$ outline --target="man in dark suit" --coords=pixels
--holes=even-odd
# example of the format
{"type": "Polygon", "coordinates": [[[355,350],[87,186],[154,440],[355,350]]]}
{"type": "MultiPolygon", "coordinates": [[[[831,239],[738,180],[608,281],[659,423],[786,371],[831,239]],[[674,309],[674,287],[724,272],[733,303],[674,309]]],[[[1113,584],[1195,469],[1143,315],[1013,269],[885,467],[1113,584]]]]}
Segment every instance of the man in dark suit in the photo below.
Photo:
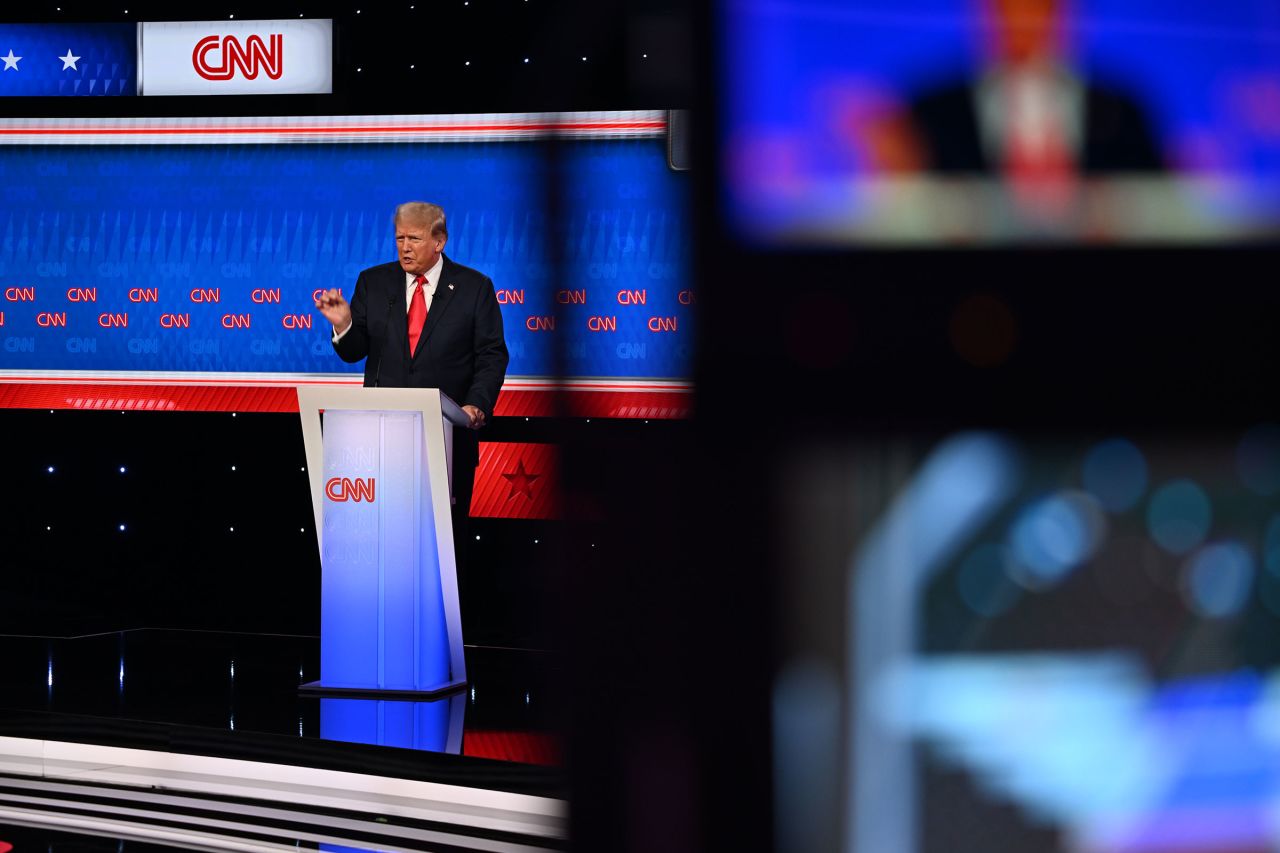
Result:
{"type": "MultiPolygon", "coordinates": [[[[1163,159],[1145,111],[1137,101],[1120,90],[1108,89],[1091,81],[1062,79],[1060,86],[1074,97],[1073,120],[1063,135],[1069,142],[1050,155],[1064,163],[1076,176],[1091,177],[1114,174],[1149,174],[1164,171],[1163,159]]],[[[938,88],[918,97],[911,106],[911,117],[921,137],[928,166],[936,173],[955,175],[995,173],[1015,159],[1005,136],[988,128],[996,122],[983,116],[984,84],[958,83],[938,88]]]]}
{"type": "Polygon", "coordinates": [[[985,68],[976,80],[956,80],[918,95],[911,103],[910,116],[928,169],[950,175],[1001,173],[1010,179],[1053,180],[1119,174],[1148,174],[1162,171],[1165,165],[1147,112],[1138,100],[1117,88],[1105,86],[1073,70],[1063,48],[1063,0],[979,0],[987,23],[981,30],[989,36],[985,68]]]}
{"type": "Polygon", "coordinates": [[[333,346],[346,363],[366,359],[364,382],[365,387],[437,387],[459,404],[470,420],[470,431],[456,431],[453,444],[454,528],[460,563],[479,449],[475,431],[483,427],[493,413],[509,359],[500,311],[492,281],[480,272],[451,261],[442,253],[448,236],[445,213],[438,205],[410,201],[397,207],[394,221],[398,260],[362,271],[349,304],[336,288],[323,292],[315,304],[333,326],[333,346]]]}

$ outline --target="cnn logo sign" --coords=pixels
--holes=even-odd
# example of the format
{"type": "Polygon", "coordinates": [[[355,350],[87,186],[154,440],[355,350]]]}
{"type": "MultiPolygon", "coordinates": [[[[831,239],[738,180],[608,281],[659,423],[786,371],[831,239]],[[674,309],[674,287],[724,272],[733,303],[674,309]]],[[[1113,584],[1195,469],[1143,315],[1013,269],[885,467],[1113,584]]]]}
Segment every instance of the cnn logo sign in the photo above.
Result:
{"type": "Polygon", "coordinates": [[[243,44],[233,35],[210,35],[198,40],[192,54],[192,61],[195,71],[203,78],[209,80],[231,80],[238,68],[244,79],[255,80],[262,69],[271,80],[279,80],[283,72],[283,33],[269,34],[269,47],[259,35],[249,35],[243,44]],[[211,55],[217,59],[216,65],[211,59],[211,55]]]}
{"type": "Polygon", "coordinates": [[[325,495],[330,500],[336,502],[356,501],[375,502],[375,478],[357,478],[335,477],[328,480],[325,485],[325,495]]]}

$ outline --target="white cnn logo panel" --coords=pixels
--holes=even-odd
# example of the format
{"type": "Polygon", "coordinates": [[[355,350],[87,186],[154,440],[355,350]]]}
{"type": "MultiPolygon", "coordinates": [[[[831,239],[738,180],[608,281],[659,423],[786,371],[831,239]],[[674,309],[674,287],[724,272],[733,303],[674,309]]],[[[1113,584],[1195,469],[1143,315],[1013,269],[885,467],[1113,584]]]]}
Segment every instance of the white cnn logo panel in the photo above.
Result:
{"type": "Polygon", "coordinates": [[[149,22],[141,25],[140,46],[140,95],[275,94],[332,93],[332,20],[311,20],[170,22],[149,22]]]}

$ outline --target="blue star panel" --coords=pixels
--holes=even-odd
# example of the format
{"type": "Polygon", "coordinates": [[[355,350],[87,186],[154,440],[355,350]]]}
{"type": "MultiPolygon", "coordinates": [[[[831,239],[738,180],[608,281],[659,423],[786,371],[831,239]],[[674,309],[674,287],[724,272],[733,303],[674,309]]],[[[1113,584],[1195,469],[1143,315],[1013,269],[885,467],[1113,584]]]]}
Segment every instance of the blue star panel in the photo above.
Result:
{"type": "Polygon", "coordinates": [[[137,95],[137,27],[135,23],[122,24],[0,24],[0,96],[104,96],[137,95]]]}
{"type": "Polygon", "coordinates": [[[0,369],[300,372],[357,372],[332,353],[329,327],[314,308],[314,291],[337,286],[349,298],[360,270],[395,259],[391,218],[395,204],[412,199],[436,201],[448,211],[450,234],[445,254],[492,277],[503,314],[513,376],[553,376],[557,345],[562,346],[567,374],[582,377],[687,379],[690,372],[692,290],[688,281],[688,175],[668,170],[662,139],[567,142],[557,176],[569,193],[555,222],[545,212],[548,165],[541,144],[512,142],[265,145],[0,146],[0,369]],[[556,272],[549,261],[553,245],[559,247],[565,264],[556,272]]]}

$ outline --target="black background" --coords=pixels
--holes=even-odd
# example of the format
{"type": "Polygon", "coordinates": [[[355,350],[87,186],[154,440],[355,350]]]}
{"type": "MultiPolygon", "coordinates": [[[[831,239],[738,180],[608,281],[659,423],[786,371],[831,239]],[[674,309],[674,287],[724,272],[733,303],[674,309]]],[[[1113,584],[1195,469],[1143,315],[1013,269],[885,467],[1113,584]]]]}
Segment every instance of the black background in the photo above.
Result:
{"type": "MultiPolygon", "coordinates": [[[[1274,245],[807,252],[763,251],[724,232],[717,216],[715,133],[695,136],[696,256],[692,277],[700,295],[697,416],[691,423],[495,422],[488,438],[558,441],[565,446],[563,478],[568,519],[557,524],[476,522],[482,540],[464,587],[469,639],[554,646],[564,656],[575,847],[585,850],[767,849],[770,843],[768,694],[777,645],[776,603],[789,569],[779,549],[780,471],[789,448],[817,440],[944,433],[977,425],[1034,434],[1105,433],[1129,427],[1156,433],[1239,428],[1276,418],[1276,254],[1274,245]],[[963,318],[1010,341],[996,359],[977,363],[955,342],[963,318]]],[[[315,539],[297,540],[309,515],[296,417],[93,413],[0,412],[0,428],[20,462],[7,472],[3,596],[6,625],[79,625],[85,616],[113,621],[106,605],[145,621],[160,613],[177,622],[314,632],[319,617],[315,539]],[[207,535],[225,522],[213,509],[234,499],[255,507],[234,536],[207,535]],[[67,533],[50,538],[43,518],[55,509],[67,533]],[[113,528],[124,507],[133,507],[124,538],[113,528]],[[181,480],[186,502],[158,498],[181,480]],[[126,485],[115,468],[131,465],[126,485]]],[[[314,98],[81,100],[14,99],[0,105],[13,115],[408,113],[693,107],[698,129],[716,128],[718,86],[714,21],[708,8],[675,3],[457,2],[377,7],[321,4],[183,5],[181,17],[335,17],[338,49],[334,95],[314,98]]],[[[130,5],[129,20],[173,18],[174,7],[130,5]]],[[[45,4],[25,9],[34,21],[59,19],[45,4]]],[[[123,19],[62,6],[81,20],[123,19]]]]}

